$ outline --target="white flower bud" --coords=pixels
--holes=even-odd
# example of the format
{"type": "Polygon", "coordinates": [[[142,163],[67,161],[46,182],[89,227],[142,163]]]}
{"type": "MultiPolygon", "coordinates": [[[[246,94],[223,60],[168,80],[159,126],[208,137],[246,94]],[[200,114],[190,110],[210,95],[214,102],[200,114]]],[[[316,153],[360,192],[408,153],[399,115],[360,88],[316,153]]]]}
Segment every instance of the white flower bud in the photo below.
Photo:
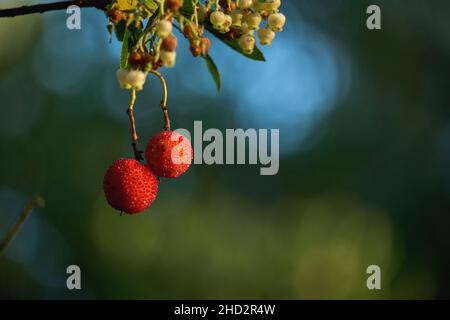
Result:
{"type": "Polygon", "coordinates": [[[160,53],[160,58],[163,64],[163,66],[168,67],[172,67],[175,65],[176,61],[176,51],[167,51],[161,50],[160,53]]]}
{"type": "Polygon", "coordinates": [[[267,4],[266,2],[262,2],[259,0],[253,0],[253,8],[256,12],[261,13],[265,11],[267,11],[267,4]]]}
{"type": "Polygon", "coordinates": [[[238,11],[234,11],[236,12],[231,13],[232,22],[231,26],[241,27],[242,23],[243,14],[238,11]]]}
{"type": "Polygon", "coordinates": [[[171,22],[167,20],[162,20],[160,21],[159,21],[156,28],[156,32],[158,36],[159,37],[163,39],[170,35],[172,33],[173,27],[172,22],[171,22]]]}
{"type": "Polygon", "coordinates": [[[239,3],[239,8],[242,9],[248,9],[252,7],[253,3],[253,1],[251,0],[240,0],[239,3]]]}
{"type": "Polygon", "coordinates": [[[268,24],[271,29],[276,32],[281,32],[286,22],[286,17],[281,13],[273,13],[275,14],[271,14],[268,19],[268,24]]]}
{"type": "Polygon", "coordinates": [[[147,74],[148,73],[136,70],[130,70],[128,73],[127,77],[127,81],[130,87],[138,91],[142,90],[146,80],[147,74]]]}
{"type": "Polygon", "coordinates": [[[128,82],[127,80],[128,70],[124,69],[118,69],[116,73],[116,76],[120,86],[123,89],[130,89],[131,87],[128,82]]]}
{"type": "Polygon", "coordinates": [[[222,26],[220,31],[223,33],[230,31],[230,27],[232,24],[232,17],[229,15],[225,15],[225,20],[222,26]]]}
{"type": "Polygon", "coordinates": [[[247,54],[252,54],[254,49],[256,40],[255,39],[252,35],[247,34],[243,34],[240,38],[239,40],[239,44],[243,51],[247,54]]]}
{"type": "Polygon", "coordinates": [[[219,11],[214,11],[210,16],[210,21],[216,29],[221,29],[226,20],[226,16],[223,12],[219,11]]]}
{"type": "Polygon", "coordinates": [[[244,16],[244,19],[247,24],[248,28],[251,30],[255,30],[259,29],[259,26],[262,20],[262,18],[260,14],[256,13],[254,13],[244,16]]]}
{"type": "Polygon", "coordinates": [[[249,29],[247,23],[245,22],[243,23],[242,24],[241,29],[244,35],[245,34],[253,35],[254,31],[249,29]]]}
{"type": "Polygon", "coordinates": [[[142,90],[144,84],[146,79],[147,73],[142,71],[134,70],[119,69],[116,73],[117,79],[121,88],[124,89],[129,89],[142,90]]]}
{"type": "Polygon", "coordinates": [[[275,38],[275,34],[271,29],[267,28],[263,28],[258,31],[258,37],[261,44],[262,45],[270,45],[274,38],[275,38]]]}
{"type": "Polygon", "coordinates": [[[281,5],[281,0],[273,0],[275,1],[266,3],[265,9],[270,12],[274,13],[278,11],[278,10],[281,5]]]}

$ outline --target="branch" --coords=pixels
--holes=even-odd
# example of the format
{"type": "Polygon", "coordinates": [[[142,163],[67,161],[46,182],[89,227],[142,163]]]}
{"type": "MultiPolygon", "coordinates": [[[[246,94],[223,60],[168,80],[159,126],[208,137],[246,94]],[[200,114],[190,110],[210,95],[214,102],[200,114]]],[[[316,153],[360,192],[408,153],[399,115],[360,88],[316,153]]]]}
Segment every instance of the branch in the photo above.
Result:
{"type": "Polygon", "coordinates": [[[30,14],[37,13],[43,13],[48,11],[65,10],[71,5],[75,5],[79,7],[89,7],[96,8],[101,10],[105,10],[105,8],[112,0],[70,0],[66,1],[44,4],[40,4],[27,6],[23,6],[14,8],[6,9],[0,9],[0,17],[13,17],[30,14]]]}
{"type": "Polygon", "coordinates": [[[22,211],[20,215],[14,224],[7,233],[3,239],[0,243],[0,256],[2,255],[9,244],[20,229],[23,223],[31,212],[34,207],[44,208],[45,202],[41,197],[36,197],[28,201],[28,202],[22,211]]]}

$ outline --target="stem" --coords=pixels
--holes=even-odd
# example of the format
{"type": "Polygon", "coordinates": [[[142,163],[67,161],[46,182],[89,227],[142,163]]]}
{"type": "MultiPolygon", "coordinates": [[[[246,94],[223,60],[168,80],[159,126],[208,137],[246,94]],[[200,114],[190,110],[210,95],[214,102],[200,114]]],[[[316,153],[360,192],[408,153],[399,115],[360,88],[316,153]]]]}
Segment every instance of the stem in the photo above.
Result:
{"type": "Polygon", "coordinates": [[[129,105],[127,110],[127,114],[128,114],[131,126],[131,134],[132,144],[135,160],[139,161],[143,160],[142,154],[143,152],[138,149],[138,136],[137,134],[135,120],[133,110],[134,112],[134,107],[136,99],[136,90],[132,89],[134,90],[131,90],[131,97],[129,105]]]}
{"type": "Polygon", "coordinates": [[[165,1],[163,0],[157,0],[157,1],[159,4],[160,15],[164,15],[164,7],[165,1]]]}
{"type": "Polygon", "coordinates": [[[6,9],[0,9],[0,17],[13,17],[30,14],[37,13],[42,13],[50,11],[60,10],[64,10],[71,5],[75,5],[79,7],[89,7],[96,8],[104,11],[106,7],[112,0],[70,0],[66,1],[44,4],[39,4],[27,6],[23,6],[14,8],[6,9]]]}
{"type": "Polygon", "coordinates": [[[193,18],[194,16],[194,22],[198,28],[198,17],[197,8],[198,0],[192,0],[192,4],[194,11],[193,18]]]}
{"type": "Polygon", "coordinates": [[[41,197],[36,197],[30,200],[29,200],[16,221],[7,233],[3,239],[0,243],[0,256],[3,254],[8,246],[20,229],[22,225],[31,212],[34,207],[44,208],[45,202],[41,197]]]}
{"type": "Polygon", "coordinates": [[[152,34],[152,37],[150,41],[149,51],[147,52],[151,53],[151,49],[153,44],[154,39],[153,41],[155,35],[152,33],[152,29],[154,28],[157,16],[157,14],[155,13],[149,18],[146,25],[144,29],[141,43],[142,43],[143,48],[144,50],[146,45],[149,41],[149,34],[152,34]]]}
{"type": "Polygon", "coordinates": [[[167,85],[165,80],[161,73],[155,70],[151,70],[150,72],[158,77],[161,83],[163,90],[163,97],[161,102],[161,106],[163,113],[164,122],[165,124],[163,129],[167,131],[171,129],[171,124],[168,112],[167,102],[168,98],[168,94],[167,85]]]}

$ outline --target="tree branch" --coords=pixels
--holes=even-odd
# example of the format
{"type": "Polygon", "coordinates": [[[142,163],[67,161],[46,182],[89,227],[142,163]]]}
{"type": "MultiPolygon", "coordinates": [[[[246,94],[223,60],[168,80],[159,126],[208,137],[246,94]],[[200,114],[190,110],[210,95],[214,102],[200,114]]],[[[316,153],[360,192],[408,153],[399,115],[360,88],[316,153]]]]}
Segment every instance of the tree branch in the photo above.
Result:
{"type": "Polygon", "coordinates": [[[20,229],[23,223],[32,211],[34,207],[44,208],[46,202],[40,197],[34,197],[33,199],[29,200],[16,221],[7,233],[3,239],[0,243],[0,256],[1,256],[14,237],[20,229]]]}
{"type": "Polygon", "coordinates": [[[106,5],[108,5],[112,0],[70,0],[66,1],[44,4],[39,4],[27,6],[23,6],[14,8],[6,9],[0,9],[0,17],[13,17],[30,14],[37,13],[43,13],[49,11],[63,10],[67,9],[70,5],[75,5],[79,7],[89,7],[96,8],[101,10],[105,10],[106,5]]]}

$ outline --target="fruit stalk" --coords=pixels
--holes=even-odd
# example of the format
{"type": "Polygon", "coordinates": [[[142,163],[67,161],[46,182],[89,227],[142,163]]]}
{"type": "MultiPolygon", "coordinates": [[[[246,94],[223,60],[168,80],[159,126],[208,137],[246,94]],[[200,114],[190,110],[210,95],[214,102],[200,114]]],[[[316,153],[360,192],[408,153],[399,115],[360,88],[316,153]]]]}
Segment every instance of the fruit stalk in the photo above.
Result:
{"type": "Polygon", "coordinates": [[[131,126],[131,134],[132,144],[135,160],[139,161],[143,160],[142,153],[142,151],[138,150],[138,138],[135,121],[134,114],[134,107],[136,99],[136,90],[132,89],[134,90],[131,90],[131,96],[129,105],[127,110],[127,114],[128,114],[131,126]]]}
{"type": "Polygon", "coordinates": [[[165,80],[161,73],[155,70],[151,70],[150,73],[151,73],[158,77],[161,83],[163,90],[163,97],[161,101],[161,107],[163,112],[163,116],[165,125],[164,126],[164,130],[168,131],[171,130],[171,125],[170,118],[168,112],[167,102],[168,98],[168,94],[167,85],[165,80]]]}

